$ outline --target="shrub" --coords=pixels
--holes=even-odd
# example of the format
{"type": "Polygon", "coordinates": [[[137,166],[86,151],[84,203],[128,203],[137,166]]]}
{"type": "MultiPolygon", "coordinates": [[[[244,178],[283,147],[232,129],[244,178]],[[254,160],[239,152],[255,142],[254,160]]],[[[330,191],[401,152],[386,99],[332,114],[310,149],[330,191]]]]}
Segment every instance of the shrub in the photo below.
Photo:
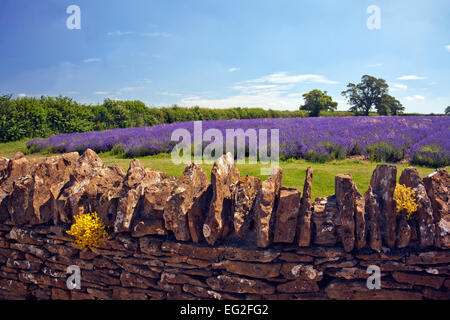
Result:
{"type": "Polygon", "coordinates": [[[450,157],[443,152],[438,144],[429,144],[421,147],[418,151],[414,153],[411,162],[414,164],[428,166],[436,168],[443,167],[447,166],[450,162],[450,157]]]}
{"type": "Polygon", "coordinates": [[[81,250],[87,251],[89,249],[91,250],[99,245],[108,235],[105,229],[105,226],[102,220],[98,217],[96,212],[84,214],[74,216],[75,222],[67,233],[75,238],[73,244],[73,245],[81,250]]]}
{"type": "Polygon", "coordinates": [[[413,213],[417,212],[418,206],[416,199],[415,191],[411,188],[407,187],[404,185],[397,184],[394,193],[394,199],[396,203],[396,210],[399,215],[406,213],[407,218],[410,219],[413,213]]]}
{"type": "Polygon", "coordinates": [[[378,142],[371,145],[366,148],[366,152],[368,156],[371,161],[382,162],[398,162],[404,158],[404,153],[402,150],[398,150],[386,142],[378,142]]]}

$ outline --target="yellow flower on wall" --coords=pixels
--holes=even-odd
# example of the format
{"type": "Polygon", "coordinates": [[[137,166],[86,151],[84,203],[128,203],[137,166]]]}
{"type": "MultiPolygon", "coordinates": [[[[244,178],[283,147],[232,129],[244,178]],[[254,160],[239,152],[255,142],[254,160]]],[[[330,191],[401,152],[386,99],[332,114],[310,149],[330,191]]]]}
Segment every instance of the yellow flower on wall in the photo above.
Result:
{"type": "Polygon", "coordinates": [[[83,214],[74,216],[75,222],[67,233],[75,238],[73,243],[75,247],[80,248],[78,249],[86,251],[89,249],[91,250],[99,245],[100,242],[107,238],[108,235],[105,229],[106,228],[102,220],[98,216],[96,212],[91,213],[83,214]]]}
{"type": "Polygon", "coordinates": [[[397,184],[394,193],[394,199],[396,202],[396,209],[397,213],[401,215],[404,212],[406,212],[407,218],[410,219],[412,214],[416,212],[418,208],[418,204],[417,204],[415,191],[411,188],[407,187],[404,185],[397,184]]]}

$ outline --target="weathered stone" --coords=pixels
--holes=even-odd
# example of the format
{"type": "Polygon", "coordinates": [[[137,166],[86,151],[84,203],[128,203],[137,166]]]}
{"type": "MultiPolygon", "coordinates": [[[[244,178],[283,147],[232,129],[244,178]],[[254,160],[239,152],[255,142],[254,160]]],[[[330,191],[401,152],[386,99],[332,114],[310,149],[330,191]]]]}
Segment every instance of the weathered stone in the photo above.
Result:
{"type": "Polygon", "coordinates": [[[371,265],[377,265],[383,272],[402,271],[424,272],[423,268],[413,265],[403,264],[405,263],[394,261],[372,261],[368,260],[370,261],[361,261],[360,260],[359,265],[364,267],[368,267],[371,265]]]}
{"type": "Polygon", "coordinates": [[[22,297],[26,296],[27,292],[27,286],[24,284],[18,281],[5,279],[0,279],[0,289],[3,290],[10,292],[22,297]]]}
{"type": "Polygon", "coordinates": [[[171,193],[164,210],[164,219],[166,229],[173,231],[176,240],[187,241],[191,239],[188,216],[193,214],[192,211],[195,202],[208,188],[209,184],[208,177],[200,165],[194,164],[190,164],[184,171],[171,193]]]}
{"type": "Polygon", "coordinates": [[[12,191],[10,195],[6,204],[8,212],[10,213],[11,219],[14,225],[20,225],[28,223],[34,215],[34,210],[32,204],[32,190],[34,183],[33,177],[30,175],[26,175],[16,179],[13,183],[12,187],[12,191]]]}
{"type": "Polygon", "coordinates": [[[4,157],[0,157],[0,182],[7,177],[7,170],[9,163],[9,159],[4,157]]]}
{"type": "Polygon", "coordinates": [[[275,215],[274,242],[291,243],[293,242],[296,234],[297,224],[297,219],[299,211],[300,201],[300,193],[297,189],[284,188],[284,187],[280,189],[280,194],[278,204],[275,215]]]}
{"type": "Polygon", "coordinates": [[[86,186],[90,183],[90,180],[96,176],[98,172],[104,168],[104,164],[95,152],[90,149],[86,149],[82,156],[77,159],[75,166],[70,176],[70,181],[66,183],[56,200],[54,205],[56,208],[56,212],[54,216],[54,220],[55,224],[59,222],[72,223],[74,214],[75,215],[84,213],[84,207],[79,207],[80,199],[84,194],[86,186]]]}
{"type": "Polygon", "coordinates": [[[63,256],[71,257],[77,254],[80,250],[70,246],[60,245],[49,244],[45,244],[44,246],[50,253],[63,256]]]}
{"type": "Polygon", "coordinates": [[[277,287],[277,291],[285,293],[289,293],[308,292],[317,292],[319,291],[319,287],[316,282],[301,280],[297,279],[297,280],[292,281],[278,285],[277,287]]]}
{"type": "Polygon", "coordinates": [[[448,251],[428,251],[430,252],[425,252],[417,254],[411,254],[407,259],[407,263],[410,264],[450,264],[450,252],[448,251]]]}
{"type": "Polygon", "coordinates": [[[316,199],[313,205],[313,210],[311,218],[313,223],[314,231],[314,238],[313,240],[314,244],[324,246],[334,246],[337,242],[337,229],[338,209],[336,200],[335,195],[327,198],[322,197],[316,198],[316,199]]]}
{"type": "Polygon", "coordinates": [[[12,243],[10,247],[12,248],[10,249],[15,249],[21,251],[25,253],[28,253],[38,257],[44,259],[48,258],[50,255],[48,251],[38,246],[27,244],[16,243],[12,243]]]}
{"type": "Polygon", "coordinates": [[[275,287],[272,285],[266,282],[258,280],[253,280],[240,277],[236,276],[220,275],[216,277],[207,278],[206,283],[214,290],[221,291],[239,293],[244,293],[267,294],[273,294],[275,291],[275,287]]]}
{"type": "Polygon", "coordinates": [[[279,257],[280,260],[288,262],[313,262],[314,260],[314,258],[310,256],[304,255],[299,255],[294,253],[282,252],[279,257]]]}
{"type": "Polygon", "coordinates": [[[377,165],[377,166],[373,173],[370,184],[373,193],[376,197],[379,208],[380,215],[379,216],[379,224],[381,233],[385,244],[390,248],[394,248],[396,239],[396,205],[393,196],[396,185],[397,170],[396,166],[388,165],[377,165]]]}
{"type": "Polygon", "coordinates": [[[212,194],[213,194],[209,210],[208,215],[203,226],[203,235],[208,243],[208,244],[213,245],[217,240],[223,236],[227,236],[231,231],[233,227],[232,205],[233,199],[233,193],[237,183],[240,178],[240,173],[234,161],[232,154],[228,152],[226,155],[223,155],[216,160],[213,166],[211,173],[212,194]]]}
{"type": "Polygon", "coordinates": [[[229,300],[238,299],[240,298],[236,295],[229,294],[225,293],[220,293],[216,291],[207,288],[195,286],[188,284],[184,284],[183,287],[183,291],[184,291],[198,297],[207,299],[224,300],[229,300]]]}
{"type": "Polygon", "coordinates": [[[287,279],[299,279],[311,281],[318,281],[322,280],[323,276],[323,272],[315,268],[315,266],[308,264],[284,263],[281,268],[281,274],[287,279]]]}
{"type": "Polygon", "coordinates": [[[430,299],[433,300],[450,300],[450,292],[446,291],[445,292],[436,290],[429,288],[423,288],[422,291],[424,298],[430,299]]]}
{"type": "Polygon", "coordinates": [[[325,289],[328,297],[332,299],[345,300],[421,300],[422,294],[414,292],[401,290],[386,290],[388,289],[371,290],[367,288],[366,281],[355,281],[337,280],[333,280],[325,289]]]}
{"type": "Polygon", "coordinates": [[[161,275],[161,283],[165,283],[182,284],[180,285],[187,284],[202,287],[207,287],[207,284],[200,281],[192,277],[182,273],[175,273],[163,272],[161,275]]]}
{"type": "Polygon", "coordinates": [[[3,222],[14,215],[13,224],[24,224],[30,221],[30,220],[33,215],[31,203],[32,196],[29,191],[32,189],[33,184],[32,177],[38,166],[40,161],[36,159],[28,159],[23,157],[18,159],[12,159],[7,162],[7,168],[2,170],[3,179],[1,180],[0,191],[0,222],[3,222]],[[15,195],[11,195],[16,187],[15,195]],[[22,202],[17,198],[21,197],[22,202]],[[11,213],[10,209],[15,211],[11,213]]]}
{"type": "Polygon", "coordinates": [[[313,167],[308,167],[306,171],[306,176],[303,188],[303,195],[301,200],[300,205],[298,216],[298,232],[297,230],[298,238],[298,245],[301,247],[309,247],[311,240],[311,223],[312,209],[312,189],[313,171],[313,167]]]}
{"type": "Polygon", "coordinates": [[[152,255],[161,255],[161,247],[162,241],[160,240],[149,237],[141,237],[139,240],[139,246],[142,253],[152,255]]]}
{"type": "Polygon", "coordinates": [[[330,268],[349,268],[354,266],[358,263],[357,262],[356,260],[340,260],[336,261],[332,261],[324,263],[319,266],[320,269],[323,270],[330,268]]]}
{"type": "Polygon", "coordinates": [[[366,279],[371,275],[366,272],[367,270],[363,268],[355,267],[345,267],[341,269],[339,269],[331,268],[326,270],[325,273],[330,276],[337,278],[343,278],[348,280],[361,279],[366,279]]]}
{"type": "Polygon", "coordinates": [[[140,275],[141,276],[148,278],[159,279],[160,276],[159,273],[152,271],[146,267],[142,266],[139,266],[131,264],[118,262],[119,266],[125,270],[125,271],[140,275]]]}
{"type": "Polygon", "coordinates": [[[257,243],[258,247],[266,248],[272,243],[273,237],[274,211],[276,208],[282,184],[282,172],[281,168],[274,168],[268,179],[262,183],[261,189],[257,197],[255,207],[255,226],[257,238],[257,243]]]}
{"type": "Polygon", "coordinates": [[[238,261],[226,260],[219,263],[214,264],[212,268],[219,269],[225,269],[229,272],[239,275],[247,276],[255,278],[260,278],[265,279],[270,278],[274,278],[280,275],[281,264],[254,263],[244,262],[238,261]]]}
{"type": "Polygon", "coordinates": [[[239,260],[249,262],[260,262],[267,263],[271,262],[277,258],[280,254],[280,252],[271,250],[251,250],[243,249],[235,247],[229,247],[225,249],[224,258],[230,260],[239,260]]]}
{"type": "Polygon", "coordinates": [[[450,175],[446,170],[439,169],[422,180],[425,187],[432,206],[436,228],[436,246],[448,249],[450,248],[450,195],[449,197],[450,175]]]}
{"type": "Polygon", "coordinates": [[[70,181],[70,177],[76,166],[79,156],[77,152],[73,152],[71,153],[67,153],[60,156],[52,157],[46,159],[41,163],[39,165],[34,175],[33,196],[33,200],[34,215],[30,222],[34,223],[45,223],[53,219],[56,224],[57,213],[56,200],[64,186],[70,181]]]}
{"type": "Polygon", "coordinates": [[[198,259],[214,261],[218,260],[223,253],[224,249],[216,247],[214,248],[190,244],[171,242],[165,241],[161,247],[162,251],[171,252],[169,253],[193,258],[198,259]]]}
{"type": "Polygon", "coordinates": [[[133,252],[137,252],[138,248],[138,243],[129,234],[125,233],[119,233],[121,234],[117,234],[114,238],[110,237],[110,238],[103,241],[99,244],[98,248],[107,249],[111,249],[123,251],[133,252]]]}
{"type": "Polygon", "coordinates": [[[339,257],[340,258],[349,258],[353,257],[351,255],[347,253],[341,248],[333,247],[335,248],[315,247],[311,247],[307,248],[301,248],[296,250],[296,253],[302,255],[309,255],[314,257],[329,258],[339,257]]]}
{"type": "Polygon", "coordinates": [[[204,223],[209,207],[212,197],[212,185],[209,185],[206,189],[202,191],[199,195],[194,198],[194,202],[192,207],[188,214],[188,221],[190,234],[193,242],[197,243],[204,239],[203,232],[203,227],[204,223]]]}
{"type": "Polygon", "coordinates": [[[51,291],[51,299],[54,300],[71,300],[71,295],[70,291],[56,288],[52,288],[51,291]]]}
{"type": "Polygon", "coordinates": [[[431,203],[422,180],[416,168],[410,167],[404,169],[400,177],[399,183],[408,187],[414,189],[418,206],[416,214],[419,230],[419,242],[421,247],[433,246],[435,244],[436,232],[435,217],[434,219],[431,203]]]}
{"type": "Polygon", "coordinates": [[[355,245],[355,220],[354,216],[355,212],[355,204],[357,191],[350,175],[339,175],[335,177],[335,189],[336,199],[338,207],[340,220],[340,224],[338,228],[339,236],[346,252],[352,251],[355,245]]]}
{"type": "Polygon", "coordinates": [[[405,213],[402,213],[400,217],[398,217],[397,228],[397,235],[396,246],[399,248],[403,248],[408,246],[410,241],[411,235],[411,228],[407,220],[407,217],[405,213]]]}
{"type": "Polygon", "coordinates": [[[111,300],[112,298],[112,292],[106,290],[102,290],[91,288],[87,288],[87,292],[93,297],[100,300],[111,300]]]}
{"type": "MultiPolygon", "coordinates": [[[[178,179],[175,177],[168,177],[170,178],[160,179],[162,180],[158,183],[148,186],[145,191],[142,200],[142,204],[140,208],[140,216],[145,219],[146,218],[154,218],[163,219],[164,209],[169,197],[171,192],[175,186],[178,179]]],[[[163,174],[164,173],[160,173],[162,178],[163,174]]]]}
{"type": "Polygon", "coordinates": [[[32,262],[31,262],[27,260],[18,260],[8,259],[6,263],[6,266],[10,268],[16,268],[25,270],[36,271],[40,270],[40,263],[32,262]]]}
{"type": "Polygon", "coordinates": [[[21,272],[23,273],[19,273],[19,281],[25,283],[31,283],[39,286],[50,287],[54,287],[62,289],[67,289],[66,280],[67,279],[61,278],[57,278],[37,273],[25,272],[21,272]]]}
{"type": "Polygon", "coordinates": [[[43,244],[44,242],[43,238],[41,237],[35,232],[31,229],[15,226],[14,226],[9,233],[9,238],[15,240],[20,243],[26,244],[30,244],[39,245],[43,244]]]}
{"type": "Polygon", "coordinates": [[[439,289],[442,285],[445,279],[444,277],[427,275],[402,272],[397,271],[392,273],[392,276],[396,281],[409,283],[415,285],[427,286],[432,287],[436,289],[439,289]]]}
{"type": "Polygon", "coordinates": [[[113,227],[116,217],[116,212],[121,190],[123,186],[122,183],[125,177],[125,174],[119,166],[116,165],[100,169],[96,175],[91,179],[84,189],[78,203],[79,213],[81,208],[83,208],[83,212],[91,212],[96,211],[106,226],[113,227]]]}
{"type": "Polygon", "coordinates": [[[363,196],[357,190],[355,185],[356,194],[355,195],[355,210],[354,214],[355,218],[355,237],[356,235],[355,243],[357,249],[361,249],[367,245],[366,237],[367,231],[366,225],[365,206],[365,200],[363,196]]]}
{"type": "Polygon", "coordinates": [[[114,228],[115,232],[129,231],[132,225],[132,220],[139,210],[140,201],[147,187],[158,182],[159,178],[154,179],[154,176],[148,176],[145,170],[138,159],[133,159],[130,163],[128,172],[124,180],[122,188],[120,192],[120,197],[117,208],[116,219],[114,223],[114,228]]]}
{"type": "Polygon", "coordinates": [[[237,183],[234,194],[233,205],[233,222],[235,233],[239,238],[244,239],[247,237],[251,224],[254,219],[254,206],[257,195],[261,188],[261,180],[255,177],[246,175],[248,176],[241,177],[237,183]]]}
{"type": "Polygon", "coordinates": [[[382,236],[380,223],[381,219],[381,215],[380,208],[377,198],[373,192],[371,187],[369,185],[369,189],[365,192],[364,196],[365,206],[365,213],[367,217],[367,234],[368,244],[371,249],[380,252],[382,245],[382,236]]]}
{"type": "Polygon", "coordinates": [[[166,229],[165,228],[164,220],[162,219],[144,219],[146,220],[141,220],[136,222],[132,229],[132,236],[135,237],[141,237],[147,235],[168,235],[168,233],[166,229]]]}

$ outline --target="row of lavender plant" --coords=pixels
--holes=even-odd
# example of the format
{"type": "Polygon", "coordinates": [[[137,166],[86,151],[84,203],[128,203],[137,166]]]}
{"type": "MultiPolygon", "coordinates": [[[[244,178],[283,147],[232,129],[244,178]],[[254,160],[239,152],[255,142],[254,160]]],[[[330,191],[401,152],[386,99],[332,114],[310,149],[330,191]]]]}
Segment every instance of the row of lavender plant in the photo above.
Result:
{"type": "MultiPolygon", "coordinates": [[[[249,128],[260,129],[279,129],[280,143],[280,154],[282,158],[302,158],[318,161],[324,161],[356,155],[363,155],[378,161],[398,161],[404,158],[409,158],[415,163],[437,167],[450,165],[450,116],[439,117],[419,116],[417,117],[363,117],[317,118],[263,119],[206,121],[202,123],[203,131],[212,128],[219,129],[225,138],[225,130],[241,128],[245,130],[249,128]]],[[[87,147],[99,152],[104,152],[112,150],[122,152],[129,157],[168,153],[177,142],[171,140],[171,135],[174,130],[181,128],[187,129],[193,138],[194,122],[182,122],[149,127],[143,127],[109,130],[105,131],[55,135],[44,140],[34,139],[27,142],[27,146],[34,151],[41,151],[47,149],[54,152],[84,151],[87,147]]]]}

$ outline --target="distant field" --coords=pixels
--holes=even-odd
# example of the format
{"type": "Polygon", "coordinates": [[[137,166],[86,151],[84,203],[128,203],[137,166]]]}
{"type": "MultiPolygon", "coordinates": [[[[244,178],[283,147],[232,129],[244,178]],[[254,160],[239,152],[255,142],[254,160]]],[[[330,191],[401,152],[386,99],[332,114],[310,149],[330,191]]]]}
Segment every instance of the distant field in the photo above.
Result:
{"type": "Polygon", "coordinates": [[[56,152],[80,151],[90,148],[97,152],[113,151],[128,157],[137,157],[171,152],[178,141],[174,141],[173,134],[183,132],[183,138],[193,145],[202,143],[204,148],[211,142],[211,138],[206,138],[207,134],[212,134],[215,140],[220,141],[224,149],[230,133],[245,141],[246,151],[266,145],[270,151],[273,135],[278,135],[275,141],[279,142],[278,148],[281,159],[302,159],[323,162],[337,159],[341,160],[358,154],[374,161],[383,161],[396,162],[407,159],[416,164],[437,167],[450,165],[450,117],[434,117],[430,116],[404,117],[391,117],[286,118],[226,120],[214,120],[198,122],[179,122],[148,127],[140,127],[55,135],[43,140],[39,139],[30,140],[28,144],[36,151],[48,150],[56,152]],[[194,142],[195,132],[201,132],[194,142]],[[254,137],[250,143],[250,134],[254,137]],[[261,136],[265,131],[267,136],[261,136]]]}
{"type": "MultiPolygon", "coordinates": [[[[310,166],[314,168],[314,178],[312,192],[313,197],[325,196],[334,194],[334,177],[338,174],[350,174],[352,177],[361,193],[365,192],[369,186],[371,175],[377,164],[378,163],[362,160],[357,160],[348,159],[344,160],[337,160],[324,163],[319,163],[302,160],[295,160],[281,161],[280,166],[283,170],[283,186],[292,187],[302,190],[306,172],[306,168],[310,166]]],[[[148,167],[165,172],[170,176],[180,176],[186,165],[176,165],[172,163],[169,155],[163,154],[154,156],[137,157],[145,167],[148,167]]],[[[21,140],[23,141],[0,144],[0,156],[6,157],[10,158],[15,152],[19,151],[26,152],[25,140],[21,140]]],[[[131,159],[125,159],[107,152],[98,154],[106,165],[110,165],[117,164],[126,171],[131,159]]],[[[238,166],[242,175],[250,175],[259,177],[264,180],[268,177],[260,175],[260,165],[254,165],[244,164],[238,166]]],[[[434,171],[434,169],[425,167],[415,166],[419,171],[420,175],[423,177],[434,171]]],[[[36,153],[27,155],[27,157],[34,158],[45,158],[51,154],[36,153]]],[[[209,174],[213,165],[203,165],[204,170],[209,174]]],[[[408,166],[407,164],[398,165],[398,177],[402,169],[408,166]]],[[[445,168],[450,171],[450,166],[445,168]]]]}

